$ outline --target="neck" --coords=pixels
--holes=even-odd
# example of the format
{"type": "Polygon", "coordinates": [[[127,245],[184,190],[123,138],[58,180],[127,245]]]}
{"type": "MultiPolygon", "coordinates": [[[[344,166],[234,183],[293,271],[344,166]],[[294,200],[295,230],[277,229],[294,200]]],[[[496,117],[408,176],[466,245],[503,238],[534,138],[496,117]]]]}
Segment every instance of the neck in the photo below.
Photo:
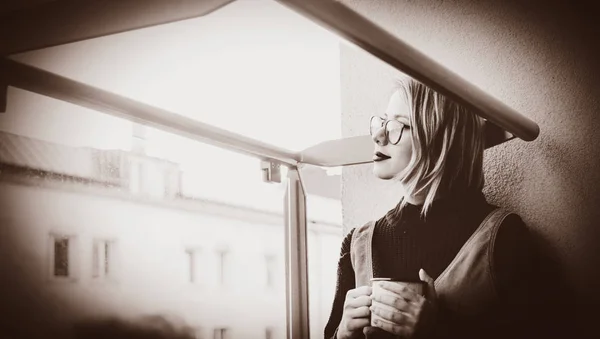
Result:
{"type": "Polygon", "coordinates": [[[425,201],[426,195],[424,194],[420,194],[416,195],[406,195],[404,196],[404,200],[408,203],[415,206],[422,205],[425,201]]]}
{"type": "MultiPolygon", "coordinates": [[[[403,198],[406,202],[412,205],[418,206],[424,204],[426,198],[427,192],[422,192],[416,195],[405,195],[403,198]]],[[[434,198],[434,201],[444,197],[446,195],[442,190],[438,190],[434,198]]]]}
{"type": "MultiPolygon", "coordinates": [[[[414,195],[408,196],[410,195],[404,195],[403,199],[408,203],[416,206],[423,205],[425,201],[426,197],[426,193],[419,193],[421,194],[414,195]]],[[[464,195],[465,194],[469,194],[469,192],[473,192],[473,189],[467,188],[462,189],[453,191],[452,193],[448,192],[444,193],[443,191],[438,191],[434,197],[434,201],[442,198],[456,194],[464,195]]]]}

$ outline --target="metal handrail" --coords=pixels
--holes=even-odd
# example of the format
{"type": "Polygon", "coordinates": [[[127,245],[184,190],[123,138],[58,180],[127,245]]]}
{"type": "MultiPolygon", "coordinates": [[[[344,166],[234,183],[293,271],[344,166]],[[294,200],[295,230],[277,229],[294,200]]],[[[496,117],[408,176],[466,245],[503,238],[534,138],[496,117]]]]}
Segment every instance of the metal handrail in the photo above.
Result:
{"type": "Polygon", "coordinates": [[[82,83],[38,68],[5,58],[0,60],[0,72],[8,85],[35,93],[71,103],[149,126],[223,148],[262,159],[291,166],[296,166],[300,157],[298,153],[278,147],[207,124],[194,119],[159,108],[82,83]]]}
{"type": "Polygon", "coordinates": [[[344,5],[336,1],[310,0],[275,0],[318,23],[397,69],[405,73],[466,106],[472,108],[477,114],[501,127],[522,140],[529,141],[536,139],[539,134],[539,126],[534,122],[485,92],[396,37],[386,30],[344,5]]]}

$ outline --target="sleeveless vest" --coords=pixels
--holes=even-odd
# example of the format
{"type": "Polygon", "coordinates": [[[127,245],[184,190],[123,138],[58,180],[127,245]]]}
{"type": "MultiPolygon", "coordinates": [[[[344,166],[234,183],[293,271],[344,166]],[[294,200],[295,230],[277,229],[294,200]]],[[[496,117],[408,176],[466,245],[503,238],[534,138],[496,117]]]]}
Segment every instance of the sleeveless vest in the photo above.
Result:
{"type": "MultiPolygon", "coordinates": [[[[507,216],[512,214],[502,209],[494,209],[483,221],[462,247],[452,261],[434,282],[439,302],[450,311],[465,315],[477,315],[486,310],[498,297],[495,285],[494,269],[493,262],[494,244],[499,227],[507,216]]],[[[352,236],[350,253],[355,276],[356,287],[368,285],[373,277],[372,262],[372,239],[375,222],[371,221],[364,225],[355,229],[352,236]]]]}

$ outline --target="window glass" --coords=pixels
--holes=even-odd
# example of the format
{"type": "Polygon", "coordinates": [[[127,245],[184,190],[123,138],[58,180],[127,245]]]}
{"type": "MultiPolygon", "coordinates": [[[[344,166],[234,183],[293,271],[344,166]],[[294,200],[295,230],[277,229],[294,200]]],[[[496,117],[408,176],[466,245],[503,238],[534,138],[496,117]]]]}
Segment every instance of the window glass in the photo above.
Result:
{"type": "Polygon", "coordinates": [[[304,188],[308,191],[306,206],[308,222],[307,243],[308,250],[309,306],[310,334],[311,338],[323,338],[324,329],[330,314],[336,285],[337,273],[337,266],[343,234],[342,226],[342,211],[340,197],[340,172],[335,170],[323,171],[313,166],[306,165],[301,168],[300,174],[304,184],[304,188]],[[325,189],[328,185],[330,189],[325,189]]]}
{"type": "MultiPolygon", "coordinates": [[[[271,328],[274,337],[283,338],[286,326],[284,217],[283,212],[284,183],[267,183],[262,180],[260,160],[180,138],[173,144],[160,144],[167,154],[181,154],[180,158],[166,159],[155,154],[152,142],[137,150],[95,147],[93,142],[76,142],[60,122],[75,117],[101,123],[78,125],[79,133],[91,135],[97,126],[129,123],[99,113],[23,91],[11,89],[10,96],[22,96],[25,102],[41,101],[64,108],[56,111],[57,124],[49,125],[45,129],[61,129],[65,142],[44,138],[34,124],[18,129],[0,131],[3,150],[0,154],[2,203],[0,218],[21,220],[3,231],[3,241],[16,242],[28,256],[28,268],[34,268],[49,263],[52,280],[38,279],[37,291],[53,295],[52,304],[61,309],[61,317],[80,320],[113,317],[120,319],[136,319],[151,315],[163,317],[178,328],[202,329],[196,335],[230,337],[236,334],[264,338],[266,328],[271,328]],[[170,178],[159,181],[131,169],[141,167],[170,178]],[[146,191],[147,184],[164,186],[146,191]],[[47,238],[51,235],[48,245],[38,240],[47,238]],[[70,282],[56,286],[54,280],[70,282]],[[133,181],[138,189],[130,189],[133,181]]],[[[31,115],[12,101],[6,116],[17,116],[21,111],[31,115]]],[[[101,145],[111,129],[107,128],[104,135],[96,140],[101,145]]],[[[147,127],[148,138],[157,131],[147,127]]],[[[135,137],[130,124],[130,138],[135,137]]]]}
{"type": "MultiPolygon", "coordinates": [[[[156,314],[179,326],[193,328],[200,338],[255,337],[286,338],[286,290],[283,211],[284,183],[263,182],[260,160],[44,96],[9,87],[7,112],[0,115],[0,190],[2,198],[1,216],[18,220],[0,241],[17,241],[25,255],[41,301],[48,294],[64,319],[95,319],[103,315],[127,319],[156,314]],[[72,284],[52,284],[47,273],[72,284]],[[49,233],[58,235],[46,244],[49,233]]],[[[319,142],[340,137],[339,46],[337,38],[274,1],[238,0],[207,16],[49,48],[14,56],[16,60],[283,148],[299,150],[319,142]]],[[[334,254],[340,250],[341,208],[336,186],[340,182],[317,167],[302,173],[307,182],[310,294],[312,336],[320,337],[330,306],[335,273],[334,254]]],[[[56,314],[49,307],[48,316],[56,314]]]]}
{"type": "MultiPolygon", "coordinates": [[[[322,141],[341,137],[340,108],[339,39],[333,34],[275,1],[269,0],[237,0],[205,16],[44,49],[15,56],[17,60],[161,108],[250,137],[293,150],[300,150],[322,141]]],[[[117,140],[106,140],[105,144],[114,144],[117,140]]],[[[138,147],[136,140],[131,140],[132,147],[138,147]]],[[[138,132],[135,137],[144,137],[144,133],[138,132]]]]}
{"type": "Polygon", "coordinates": [[[54,240],[54,259],[53,272],[54,276],[61,277],[69,277],[69,237],[56,237],[54,240]]]}
{"type": "Polygon", "coordinates": [[[93,250],[92,263],[92,277],[99,279],[106,279],[114,276],[114,266],[116,258],[115,253],[115,242],[110,240],[100,239],[96,239],[93,241],[93,245],[92,252],[93,250]]]}

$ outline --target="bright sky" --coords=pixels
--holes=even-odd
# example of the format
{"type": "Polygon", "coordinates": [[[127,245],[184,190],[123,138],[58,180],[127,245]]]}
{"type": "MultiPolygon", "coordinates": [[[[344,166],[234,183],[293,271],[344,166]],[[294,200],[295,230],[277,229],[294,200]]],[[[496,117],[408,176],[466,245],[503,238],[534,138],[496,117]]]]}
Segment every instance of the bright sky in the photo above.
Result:
{"type": "MultiPolygon", "coordinates": [[[[290,150],[300,150],[320,142],[341,137],[339,41],[334,35],[274,1],[268,0],[239,0],[204,17],[51,48],[21,55],[17,59],[71,78],[241,134],[290,150]]],[[[20,104],[20,116],[2,117],[21,134],[73,146],[83,146],[106,149],[129,149],[131,145],[131,126],[129,122],[48,98],[12,91],[12,105],[20,104]]],[[[188,187],[201,195],[221,196],[225,186],[240,188],[239,193],[251,194],[264,185],[260,181],[260,171],[256,160],[155,130],[148,132],[148,154],[179,162],[187,173],[188,187]]]]}
{"type": "MultiPolygon", "coordinates": [[[[22,61],[86,83],[226,129],[292,150],[300,150],[318,142],[341,137],[340,110],[339,41],[334,35],[272,0],[238,0],[205,17],[168,24],[31,52],[18,57],[22,61]]],[[[107,137],[85,140],[80,138],[60,141],[69,144],[87,144],[102,148],[122,148],[129,143],[129,132],[123,133],[123,124],[115,123],[114,119],[84,118],[95,123],[90,126],[116,132],[107,137]]],[[[86,124],[82,119],[78,124],[84,129],[86,124]]]]}

